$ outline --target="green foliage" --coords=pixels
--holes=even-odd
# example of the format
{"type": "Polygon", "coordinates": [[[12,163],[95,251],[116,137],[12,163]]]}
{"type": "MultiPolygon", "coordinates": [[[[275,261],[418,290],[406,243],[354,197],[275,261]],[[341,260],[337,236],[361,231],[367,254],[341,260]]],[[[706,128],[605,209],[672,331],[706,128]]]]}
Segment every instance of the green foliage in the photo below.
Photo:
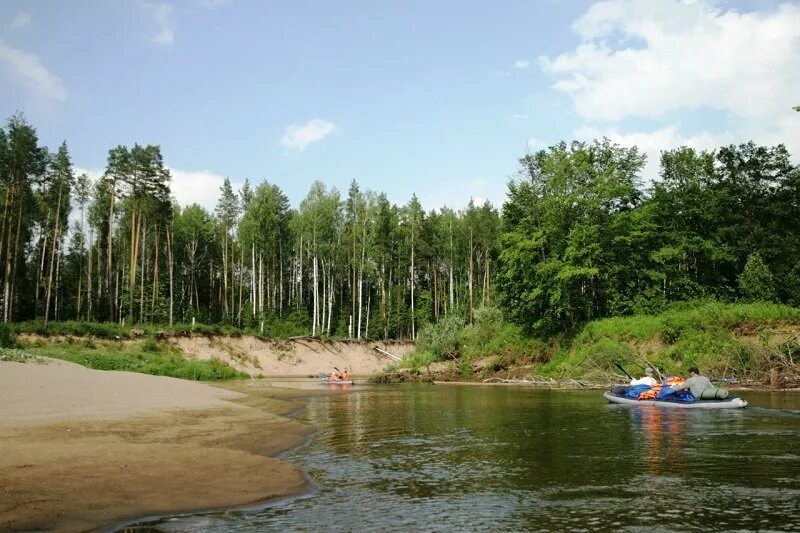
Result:
{"type": "Polygon", "coordinates": [[[37,363],[43,362],[42,359],[24,350],[10,348],[4,347],[0,347],[0,361],[6,361],[24,363],[32,362],[37,363]]]}
{"type": "Polygon", "coordinates": [[[406,368],[419,369],[439,361],[442,359],[429,352],[416,349],[411,355],[403,358],[402,362],[399,363],[395,366],[389,368],[406,368]]]}
{"type": "Polygon", "coordinates": [[[462,354],[469,360],[492,356],[498,356],[500,360],[499,365],[505,365],[513,363],[522,363],[542,360],[545,356],[545,343],[539,340],[527,337],[520,326],[508,322],[504,319],[500,310],[494,307],[483,307],[476,310],[474,324],[463,329],[459,336],[462,347],[462,354]]]}
{"type": "Polygon", "coordinates": [[[527,337],[519,326],[508,322],[504,319],[500,310],[493,307],[481,307],[474,312],[474,324],[468,326],[462,318],[456,315],[450,315],[437,323],[427,324],[420,333],[412,356],[405,358],[402,366],[414,368],[434,362],[449,359],[459,359],[459,371],[466,379],[471,373],[471,363],[477,359],[487,357],[495,357],[494,365],[499,368],[515,363],[524,363],[543,360],[545,356],[545,344],[541,341],[527,337]]]}
{"type": "Polygon", "coordinates": [[[5,348],[12,348],[16,346],[16,332],[12,326],[8,324],[0,324],[0,347],[5,348]]]}
{"type": "Polygon", "coordinates": [[[459,337],[465,323],[462,317],[454,315],[449,315],[438,322],[425,325],[420,332],[416,344],[415,351],[429,354],[436,360],[442,360],[448,358],[457,358],[460,353],[461,343],[459,337]]]}
{"type": "Polygon", "coordinates": [[[775,284],[771,273],[758,252],[749,255],[743,271],[739,278],[739,288],[745,300],[756,301],[764,301],[768,302],[775,301],[776,297],[775,284]]]}
{"type": "MultiPolygon", "coordinates": [[[[354,338],[412,338],[442,317],[458,315],[479,327],[434,342],[435,357],[478,357],[490,349],[514,353],[535,352],[516,330],[497,324],[490,339],[474,315],[481,306],[500,305],[507,319],[542,338],[571,338],[594,319],[659,314],[678,302],[709,298],[725,301],[741,298],[800,304],[800,171],[784,145],[761,146],[751,142],[704,152],[685,147],[661,152],[659,176],[644,176],[644,156],[637,150],[608,141],[560,143],[521,158],[518,177],[510,183],[502,215],[489,203],[426,212],[416,195],[401,205],[352,181],[346,196],[318,181],[294,210],[280,187],[265,181],[236,191],[231,180],[224,181],[213,213],[198,205],[180,206],[171,201],[170,174],[158,145],[115,146],[109,150],[104,174],[93,184],[86,176],[74,177],[66,142],[51,152],[39,143],[37,132],[19,113],[0,128],[0,197],[5,198],[0,227],[8,229],[0,257],[10,300],[4,306],[4,322],[35,321],[21,328],[43,334],[111,338],[131,336],[131,326],[148,334],[256,334],[274,337],[301,335],[346,336],[352,320],[354,338]],[[80,221],[69,211],[73,203],[80,211],[80,221]],[[47,328],[37,320],[60,322],[47,328]],[[747,257],[757,250],[760,263],[747,257]]],[[[680,324],[669,324],[659,334],[664,343],[676,346],[686,334],[680,324]]]]}
{"type": "Polygon", "coordinates": [[[800,261],[798,261],[786,277],[786,281],[783,288],[786,295],[786,300],[788,304],[796,307],[800,307],[800,261]]]}
{"type": "Polygon", "coordinates": [[[294,311],[289,314],[283,316],[271,315],[265,322],[264,336],[270,338],[285,338],[304,335],[308,333],[310,326],[310,321],[308,315],[304,313],[294,311]]]}
{"type": "Polygon", "coordinates": [[[650,364],[660,366],[670,374],[683,374],[688,366],[697,365],[711,375],[731,374],[744,375],[758,366],[760,358],[759,347],[745,338],[774,327],[790,325],[800,328],[800,309],[783,305],[760,302],[730,304],[710,301],[677,303],[660,314],[610,318],[590,322],[575,336],[565,342],[548,363],[537,369],[537,373],[561,379],[570,378],[584,378],[593,373],[614,372],[613,361],[618,360],[640,367],[650,364]]]}
{"type": "MultiPolygon", "coordinates": [[[[796,199],[800,193],[800,172],[783,145],[764,147],[751,143],[723,147],[715,152],[700,152],[686,147],[661,153],[661,178],[646,197],[636,181],[643,162],[639,153],[605,142],[561,144],[522,158],[519,179],[511,182],[504,210],[504,231],[500,239],[498,283],[508,315],[531,331],[543,335],[572,334],[592,319],[663,311],[675,302],[709,297],[731,301],[740,293],[748,300],[793,302],[793,270],[800,249],[800,213],[796,199]],[[743,274],[742,266],[755,249],[760,253],[749,258],[743,274]]],[[[665,331],[666,341],[677,340],[678,331],[665,331]]]]}

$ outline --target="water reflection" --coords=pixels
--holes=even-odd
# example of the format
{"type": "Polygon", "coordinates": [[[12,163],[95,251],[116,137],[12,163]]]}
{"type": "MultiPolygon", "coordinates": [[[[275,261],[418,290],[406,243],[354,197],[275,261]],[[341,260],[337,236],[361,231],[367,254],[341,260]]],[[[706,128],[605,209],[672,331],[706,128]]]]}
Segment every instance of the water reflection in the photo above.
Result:
{"type": "Polygon", "coordinates": [[[537,391],[523,388],[436,386],[356,386],[350,393],[311,400],[302,418],[320,427],[319,435],[306,447],[287,454],[285,458],[306,468],[317,487],[311,497],[287,501],[256,511],[207,515],[158,522],[157,527],[171,531],[358,530],[493,531],[604,529],[651,530],[757,529],[800,530],[800,425],[795,411],[757,408],[733,412],[706,412],[609,405],[594,391],[537,391]]]}
{"type": "Polygon", "coordinates": [[[628,409],[634,431],[643,441],[645,456],[648,467],[647,473],[652,476],[671,475],[684,475],[686,466],[684,451],[685,447],[685,412],[651,406],[628,409]]]}

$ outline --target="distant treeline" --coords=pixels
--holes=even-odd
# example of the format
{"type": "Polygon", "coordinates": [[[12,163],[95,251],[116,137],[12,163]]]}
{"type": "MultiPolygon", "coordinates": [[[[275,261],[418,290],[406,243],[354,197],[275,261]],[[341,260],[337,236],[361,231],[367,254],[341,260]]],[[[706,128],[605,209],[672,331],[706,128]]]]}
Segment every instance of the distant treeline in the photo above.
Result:
{"type": "Polygon", "coordinates": [[[179,206],[171,196],[170,175],[158,146],[118,146],[109,151],[105,172],[98,182],[74,173],[66,143],[53,152],[39,145],[35,129],[17,114],[0,131],[0,280],[0,305],[3,321],[42,320],[110,321],[127,324],[221,323],[274,335],[287,331],[360,338],[414,338],[422,326],[453,314],[470,323],[479,307],[500,306],[506,315],[539,335],[566,332],[593,318],[657,310],[670,302],[701,297],[760,299],[800,304],[800,176],[784,147],[729,146],[710,153],[684,148],[662,153],[661,178],[646,187],[640,180],[645,158],[634,148],[624,148],[606,141],[557,145],[522,158],[519,175],[511,181],[502,213],[489,204],[425,212],[415,195],[402,207],[389,202],[385,194],[365,191],[354,181],[345,195],[316,181],[300,205],[293,209],[280,187],[267,181],[235,191],[226,179],[213,214],[198,205],[179,206]]]}

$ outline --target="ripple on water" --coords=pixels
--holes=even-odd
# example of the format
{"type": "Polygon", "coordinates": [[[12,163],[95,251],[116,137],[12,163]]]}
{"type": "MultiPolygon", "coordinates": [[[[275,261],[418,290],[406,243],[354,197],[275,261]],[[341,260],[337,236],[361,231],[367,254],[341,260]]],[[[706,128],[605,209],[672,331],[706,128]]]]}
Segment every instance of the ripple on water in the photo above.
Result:
{"type": "Polygon", "coordinates": [[[532,391],[527,389],[462,387],[390,387],[312,401],[304,417],[321,428],[311,444],[284,457],[307,469],[317,486],[311,497],[283,501],[260,509],[161,521],[157,527],[169,531],[264,531],[372,530],[477,531],[566,530],[689,531],[712,530],[800,530],[800,462],[796,418],[770,408],[734,413],[663,412],[657,409],[611,409],[593,392],[532,391]]]}

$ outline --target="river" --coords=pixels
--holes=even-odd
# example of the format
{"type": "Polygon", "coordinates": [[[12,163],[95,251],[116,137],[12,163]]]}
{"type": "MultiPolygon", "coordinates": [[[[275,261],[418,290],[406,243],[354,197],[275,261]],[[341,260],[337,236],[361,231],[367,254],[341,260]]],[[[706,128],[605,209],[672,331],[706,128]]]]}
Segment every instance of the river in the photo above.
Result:
{"type": "Polygon", "coordinates": [[[308,494],[253,509],[161,519],[147,524],[150,531],[265,531],[389,530],[462,531],[580,530],[618,529],[630,531],[741,530],[800,530],[800,394],[790,393],[743,392],[751,406],[737,410],[706,411],[619,406],[607,403],[598,391],[536,390],[520,387],[449,385],[359,385],[340,395],[311,399],[299,418],[320,428],[309,443],[281,457],[306,469],[314,486],[308,494]]]}

